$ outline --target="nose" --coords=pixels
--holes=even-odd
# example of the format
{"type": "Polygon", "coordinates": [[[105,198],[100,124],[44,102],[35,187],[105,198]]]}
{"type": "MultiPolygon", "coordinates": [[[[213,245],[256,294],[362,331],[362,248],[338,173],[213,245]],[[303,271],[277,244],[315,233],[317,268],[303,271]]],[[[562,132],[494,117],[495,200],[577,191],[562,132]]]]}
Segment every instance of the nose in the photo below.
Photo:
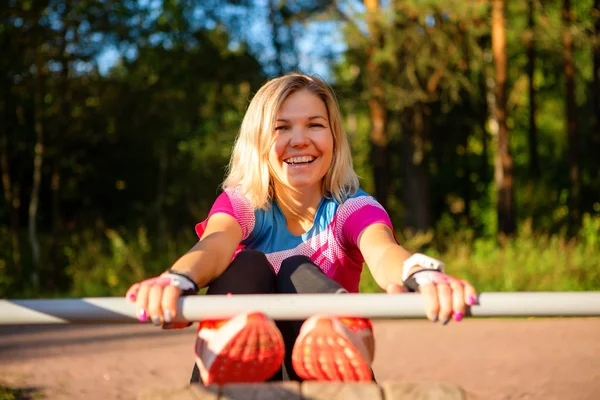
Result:
{"type": "Polygon", "coordinates": [[[292,132],[292,134],[290,140],[290,146],[296,147],[300,147],[307,146],[309,143],[309,139],[305,131],[302,127],[295,127],[292,132]]]}

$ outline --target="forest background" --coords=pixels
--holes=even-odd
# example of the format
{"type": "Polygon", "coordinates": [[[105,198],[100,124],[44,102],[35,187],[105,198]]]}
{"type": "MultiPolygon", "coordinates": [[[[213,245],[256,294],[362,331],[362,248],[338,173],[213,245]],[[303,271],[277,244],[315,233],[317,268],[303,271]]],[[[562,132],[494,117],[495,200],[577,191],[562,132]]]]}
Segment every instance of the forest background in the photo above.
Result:
{"type": "MultiPolygon", "coordinates": [[[[196,241],[194,224],[204,219],[219,190],[233,142],[249,99],[268,77],[295,70],[319,74],[331,83],[338,94],[362,186],[388,209],[403,245],[444,259],[450,272],[472,281],[480,291],[561,290],[600,290],[600,98],[600,0],[387,0],[290,1],[252,0],[7,0],[0,3],[0,163],[2,195],[0,199],[0,298],[122,295],[131,283],[163,271],[196,241]]],[[[377,291],[366,270],[361,290],[377,291]]]]}

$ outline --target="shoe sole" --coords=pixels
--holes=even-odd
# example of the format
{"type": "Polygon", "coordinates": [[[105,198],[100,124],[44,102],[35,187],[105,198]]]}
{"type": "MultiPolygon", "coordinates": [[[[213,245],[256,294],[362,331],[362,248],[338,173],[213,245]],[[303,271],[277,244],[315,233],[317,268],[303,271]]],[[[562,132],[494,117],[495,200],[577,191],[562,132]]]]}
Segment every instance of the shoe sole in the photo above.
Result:
{"type": "MultiPolygon", "coordinates": [[[[199,367],[204,385],[247,382],[263,382],[272,377],[282,365],[285,349],[283,339],[281,334],[273,322],[260,312],[246,314],[245,319],[232,320],[222,327],[235,332],[231,336],[216,355],[208,353],[213,359],[208,369],[199,367]],[[230,323],[234,325],[226,326],[230,323]]],[[[197,356],[203,352],[212,352],[205,341],[202,345],[197,345],[196,352],[197,356]]]]}
{"type": "Polygon", "coordinates": [[[292,364],[298,376],[305,380],[336,381],[372,381],[372,372],[368,363],[350,340],[336,330],[333,321],[329,318],[319,318],[313,327],[304,336],[300,336],[294,347],[292,354],[292,364]]]}

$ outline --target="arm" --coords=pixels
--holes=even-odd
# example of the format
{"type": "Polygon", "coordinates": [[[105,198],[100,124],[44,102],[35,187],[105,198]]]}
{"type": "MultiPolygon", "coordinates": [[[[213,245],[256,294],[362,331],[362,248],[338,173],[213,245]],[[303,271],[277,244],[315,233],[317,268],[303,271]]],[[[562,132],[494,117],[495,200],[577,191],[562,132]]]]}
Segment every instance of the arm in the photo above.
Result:
{"type": "MultiPolygon", "coordinates": [[[[242,229],[234,217],[223,213],[218,213],[210,216],[205,230],[199,242],[173,264],[171,270],[184,274],[194,281],[200,287],[204,287],[217,277],[227,268],[236,249],[242,238],[242,229]]],[[[127,298],[135,302],[140,321],[145,321],[149,315],[155,325],[160,325],[163,321],[169,323],[176,315],[177,301],[181,294],[181,290],[177,287],[170,285],[165,286],[157,284],[152,279],[132,285],[127,292],[127,298]]]]}
{"type": "Polygon", "coordinates": [[[378,223],[367,226],[359,235],[357,242],[360,250],[377,284],[383,289],[387,291],[392,290],[389,285],[398,285],[402,286],[402,263],[412,254],[397,243],[390,228],[383,224],[378,223]]]}
{"type": "MultiPolygon", "coordinates": [[[[358,237],[358,246],[377,284],[389,293],[395,293],[405,291],[402,279],[402,264],[412,254],[397,243],[389,226],[378,223],[369,225],[363,229],[358,237]]],[[[429,319],[435,322],[439,318],[445,325],[453,315],[456,321],[460,321],[465,314],[465,304],[473,305],[476,295],[476,291],[469,283],[435,271],[437,278],[429,283],[420,286],[419,290],[424,297],[426,313],[429,319]]],[[[423,267],[415,266],[410,271],[417,271],[423,267]]]]}
{"type": "Polygon", "coordinates": [[[242,231],[240,225],[232,216],[222,213],[218,213],[210,217],[206,229],[198,242],[185,254],[174,263],[171,269],[189,276],[199,287],[204,287],[217,277],[221,275],[228,266],[234,253],[242,238],[242,231]]]}

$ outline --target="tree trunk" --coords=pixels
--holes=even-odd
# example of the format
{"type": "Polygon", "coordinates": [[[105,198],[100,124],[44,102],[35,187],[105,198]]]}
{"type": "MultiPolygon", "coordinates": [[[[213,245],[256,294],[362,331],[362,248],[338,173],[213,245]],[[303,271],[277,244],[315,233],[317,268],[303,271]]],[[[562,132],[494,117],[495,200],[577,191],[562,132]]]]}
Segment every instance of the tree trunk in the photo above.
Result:
{"type": "Polygon", "coordinates": [[[381,46],[381,34],[376,21],[379,9],[379,4],[378,0],[365,0],[365,5],[368,11],[367,16],[367,23],[370,35],[369,42],[367,49],[367,87],[369,91],[369,98],[368,102],[372,127],[370,139],[371,145],[371,160],[373,171],[375,187],[375,197],[385,209],[387,208],[390,182],[389,179],[390,170],[389,139],[387,131],[388,114],[384,101],[385,95],[380,78],[380,71],[378,66],[374,59],[374,54],[381,46]]]}
{"type": "Polygon", "coordinates": [[[512,235],[516,230],[516,215],[514,196],[513,162],[510,150],[510,138],[506,122],[507,78],[507,61],[505,19],[505,5],[504,0],[493,0],[492,15],[492,48],[494,60],[495,72],[495,114],[498,124],[498,146],[495,161],[495,177],[497,196],[497,208],[498,228],[499,234],[512,235]]]}
{"type": "Polygon", "coordinates": [[[536,104],[536,93],[534,80],[535,66],[535,23],[534,19],[535,11],[535,0],[528,0],[528,28],[526,44],[527,54],[527,73],[529,81],[529,101],[530,105],[529,112],[529,138],[528,142],[529,150],[529,170],[530,176],[536,178],[540,176],[540,171],[538,149],[538,144],[536,118],[537,109],[536,104]]]}
{"type": "MultiPolygon", "coordinates": [[[[592,154],[600,154],[600,0],[594,0],[592,15],[594,19],[594,35],[592,39],[593,57],[593,84],[592,88],[593,104],[593,111],[592,116],[593,120],[592,133],[592,154]]],[[[596,171],[600,170],[600,162],[596,161],[595,166],[596,171]]]]}
{"type": "MultiPolygon", "coordinates": [[[[71,11],[71,0],[66,0],[62,17],[63,25],[60,36],[61,41],[58,54],[61,66],[59,78],[60,98],[55,116],[56,122],[53,126],[53,132],[48,141],[53,147],[52,157],[48,153],[48,158],[52,158],[51,190],[52,226],[52,233],[47,266],[48,270],[44,280],[44,286],[49,290],[54,291],[60,282],[62,273],[58,268],[60,264],[62,219],[60,206],[61,202],[61,163],[62,149],[60,145],[69,131],[68,109],[69,105],[69,75],[70,65],[67,53],[69,22],[69,15],[71,11]]],[[[51,152],[49,147],[47,153],[51,152]]]]}
{"type": "Polygon", "coordinates": [[[468,224],[471,225],[472,221],[471,208],[471,203],[473,199],[473,185],[471,179],[471,175],[473,171],[471,164],[469,150],[469,140],[472,135],[473,137],[473,129],[470,124],[465,121],[463,127],[464,137],[462,143],[466,152],[466,156],[462,158],[465,171],[465,177],[462,181],[463,190],[462,191],[462,195],[464,203],[464,207],[462,212],[468,224]]]}
{"type": "Polygon", "coordinates": [[[278,19],[279,14],[277,0],[269,0],[269,20],[271,27],[272,37],[272,41],[275,51],[275,65],[277,69],[276,75],[282,74],[285,69],[283,65],[282,58],[282,52],[280,40],[279,31],[281,29],[281,25],[278,19]]]}
{"type": "Polygon", "coordinates": [[[581,218],[581,185],[580,166],[579,145],[577,133],[576,108],[575,95],[575,69],[573,55],[573,43],[572,36],[570,31],[572,18],[570,0],[563,0],[563,8],[562,13],[563,25],[564,69],[566,118],[567,126],[569,177],[570,186],[569,195],[569,221],[572,229],[576,230],[579,227],[581,218]]]}
{"type": "Polygon", "coordinates": [[[165,214],[165,201],[167,197],[168,186],[167,183],[168,159],[168,147],[165,142],[160,151],[158,164],[157,191],[157,213],[158,247],[159,253],[164,254],[167,250],[168,237],[167,232],[167,218],[165,214]]]}
{"type": "Polygon", "coordinates": [[[57,268],[60,264],[61,242],[61,229],[62,225],[60,209],[61,169],[60,168],[59,155],[55,155],[55,158],[52,162],[51,186],[52,228],[51,243],[50,241],[47,263],[48,271],[43,275],[44,287],[48,290],[52,291],[56,290],[61,279],[61,271],[57,268]]]}
{"type": "Polygon", "coordinates": [[[425,158],[424,138],[426,137],[427,124],[421,111],[417,109],[410,109],[403,112],[401,124],[402,126],[402,156],[403,172],[404,214],[404,224],[411,234],[427,231],[431,225],[431,221],[429,201],[428,176],[425,158]]]}
{"type": "Polygon", "coordinates": [[[40,49],[36,58],[36,69],[34,101],[34,126],[36,141],[34,148],[33,171],[33,176],[31,194],[28,215],[28,230],[32,253],[33,269],[31,275],[32,284],[36,287],[39,287],[40,247],[37,232],[37,217],[42,174],[42,168],[44,153],[44,134],[43,117],[44,85],[43,81],[44,69],[43,59],[39,53],[40,49]]]}
{"type": "MultiPolygon", "coordinates": [[[[18,192],[13,190],[9,159],[7,124],[4,123],[0,125],[0,168],[2,172],[1,177],[1,182],[3,190],[5,202],[8,209],[9,229],[9,233],[11,240],[11,250],[14,275],[17,280],[21,277],[21,250],[19,232],[19,199],[18,192]]],[[[0,116],[3,121],[7,121],[7,114],[5,97],[0,104],[0,116]]]]}
{"type": "MultiPolygon", "coordinates": [[[[495,82],[493,76],[493,65],[488,65],[486,60],[481,73],[479,85],[481,92],[486,94],[480,102],[478,107],[479,113],[479,122],[482,134],[482,154],[480,161],[481,180],[487,184],[491,180],[489,164],[489,147],[488,126],[490,129],[492,137],[497,137],[497,122],[495,114],[495,82]]],[[[494,59],[487,48],[484,53],[484,59],[494,59]]]]}

